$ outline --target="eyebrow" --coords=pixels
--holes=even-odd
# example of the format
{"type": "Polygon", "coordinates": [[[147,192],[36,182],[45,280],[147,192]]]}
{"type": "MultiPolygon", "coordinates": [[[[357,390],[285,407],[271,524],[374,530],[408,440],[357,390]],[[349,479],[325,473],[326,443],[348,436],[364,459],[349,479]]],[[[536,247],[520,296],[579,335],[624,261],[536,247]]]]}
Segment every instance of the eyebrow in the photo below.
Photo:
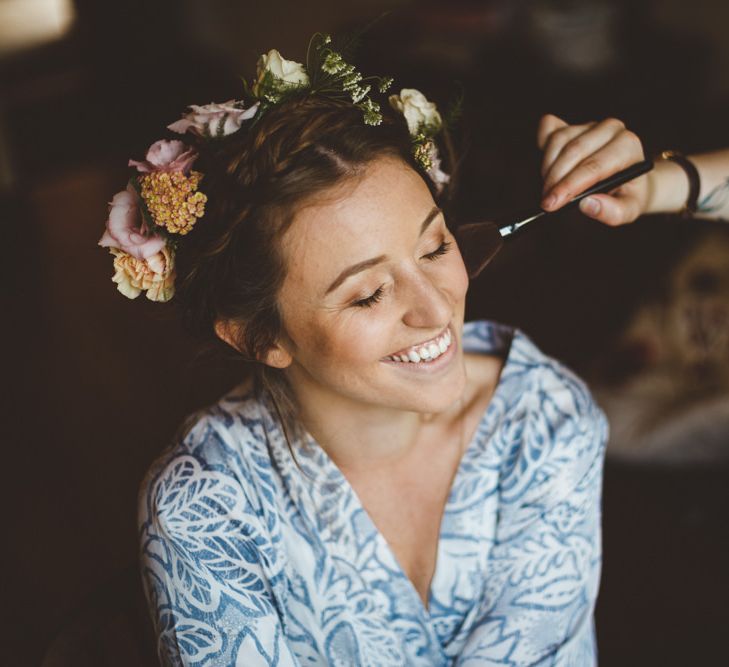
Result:
{"type": "MultiPolygon", "coordinates": [[[[343,270],[331,284],[324,294],[327,295],[336,289],[346,280],[352,276],[376,265],[388,258],[385,254],[380,256],[363,261],[353,265],[343,270]]],[[[426,230],[429,226],[442,211],[439,207],[435,206],[428,214],[422,223],[420,228],[419,237],[423,235],[426,230]]]]}

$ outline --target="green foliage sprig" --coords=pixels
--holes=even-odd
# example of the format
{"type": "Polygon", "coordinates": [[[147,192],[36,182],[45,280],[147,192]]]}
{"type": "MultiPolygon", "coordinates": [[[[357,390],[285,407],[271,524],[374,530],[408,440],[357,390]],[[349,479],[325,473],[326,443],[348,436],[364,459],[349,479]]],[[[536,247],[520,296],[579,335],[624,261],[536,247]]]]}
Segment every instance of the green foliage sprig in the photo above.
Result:
{"type": "Polygon", "coordinates": [[[378,125],[383,121],[380,106],[369,95],[374,85],[380,93],[385,93],[393,83],[392,77],[365,77],[350,63],[345,60],[341,49],[335,49],[330,35],[316,33],[310,41],[306,57],[306,68],[310,78],[310,88],[312,92],[335,98],[349,98],[355,106],[362,110],[365,124],[378,125]]]}

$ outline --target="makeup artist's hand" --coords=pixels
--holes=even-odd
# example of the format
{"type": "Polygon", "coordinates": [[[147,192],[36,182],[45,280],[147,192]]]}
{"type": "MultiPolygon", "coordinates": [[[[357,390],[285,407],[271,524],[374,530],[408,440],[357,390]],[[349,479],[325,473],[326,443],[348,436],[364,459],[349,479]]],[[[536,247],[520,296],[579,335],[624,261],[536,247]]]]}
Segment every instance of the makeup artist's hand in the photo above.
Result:
{"type": "MultiPolygon", "coordinates": [[[[538,131],[538,144],[543,153],[542,174],[544,181],[542,208],[548,211],[556,210],[599,181],[631,165],[644,159],[643,147],[639,138],[620,121],[613,118],[581,125],[570,125],[556,116],[549,114],[540,119],[538,131]]],[[[581,201],[579,207],[584,214],[606,224],[614,226],[632,222],[645,211],[648,198],[648,180],[645,175],[629,182],[610,194],[593,195],[581,201]]]]}

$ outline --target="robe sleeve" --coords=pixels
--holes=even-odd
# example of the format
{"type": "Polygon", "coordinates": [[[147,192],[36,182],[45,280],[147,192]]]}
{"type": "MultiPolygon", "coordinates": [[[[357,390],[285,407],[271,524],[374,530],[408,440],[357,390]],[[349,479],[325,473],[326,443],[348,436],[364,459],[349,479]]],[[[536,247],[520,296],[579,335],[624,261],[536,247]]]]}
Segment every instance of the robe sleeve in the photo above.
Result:
{"type": "Polygon", "coordinates": [[[499,526],[488,562],[480,622],[473,630],[456,665],[508,665],[512,667],[553,667],[577,665],[587,667],[597,664],[593,616],[599,584],[601,561],[601,492],[604,448],[607,438],[607,422],[584,385],[567,371],[558,367],[548,369],[547,381],[537,387],[526,401],[529,405],[524,415],[522,436],[515,439],[501,475],[499,526]]]}
{"type": "Polygon", "coordinates": [[[245,493],[240,481],[227,471],[207,466],[191,455],[177,455],[141,487],[139,507],[141,567],[144,586],[156,630],[158,654],[163,665],[211,667],[297,666],[299,662],[286,643],[278,598],[283,577],[281,558],[271,541],[260,514],[245,493]]]}

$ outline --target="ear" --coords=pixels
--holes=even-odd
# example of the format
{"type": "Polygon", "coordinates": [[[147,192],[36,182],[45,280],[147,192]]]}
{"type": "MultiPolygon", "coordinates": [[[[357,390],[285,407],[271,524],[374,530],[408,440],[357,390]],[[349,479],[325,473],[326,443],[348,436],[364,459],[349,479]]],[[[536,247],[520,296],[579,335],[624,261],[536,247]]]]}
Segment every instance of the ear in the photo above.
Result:
{"type": "MultiPolygon", "coordinates": [[[[286,368],[291,364],[293,359],[291,354],[284,346],[281,341],[276,341],[263,355],[259,356],[258,361],[275,368],[286,368]]],[[[240,334],[240,326],[228,321],[218,320],[214,326],[217,337],[239,352],[243,353],[239,346],[240,334]]]]}
{"type": "Polygon", "coordinates": [[[240,330],[238,326],[229,321],[219,320],[214,323],[215,332],[218,338],[240,353],[241,351],[238,343],[240,330]]]}
{"type": "Polygon", "coordinates": [[[278,341],[266,351],[260,361],[272,367],[282,369],[288,367],[292,362],[292,356],[278,341]]]}

